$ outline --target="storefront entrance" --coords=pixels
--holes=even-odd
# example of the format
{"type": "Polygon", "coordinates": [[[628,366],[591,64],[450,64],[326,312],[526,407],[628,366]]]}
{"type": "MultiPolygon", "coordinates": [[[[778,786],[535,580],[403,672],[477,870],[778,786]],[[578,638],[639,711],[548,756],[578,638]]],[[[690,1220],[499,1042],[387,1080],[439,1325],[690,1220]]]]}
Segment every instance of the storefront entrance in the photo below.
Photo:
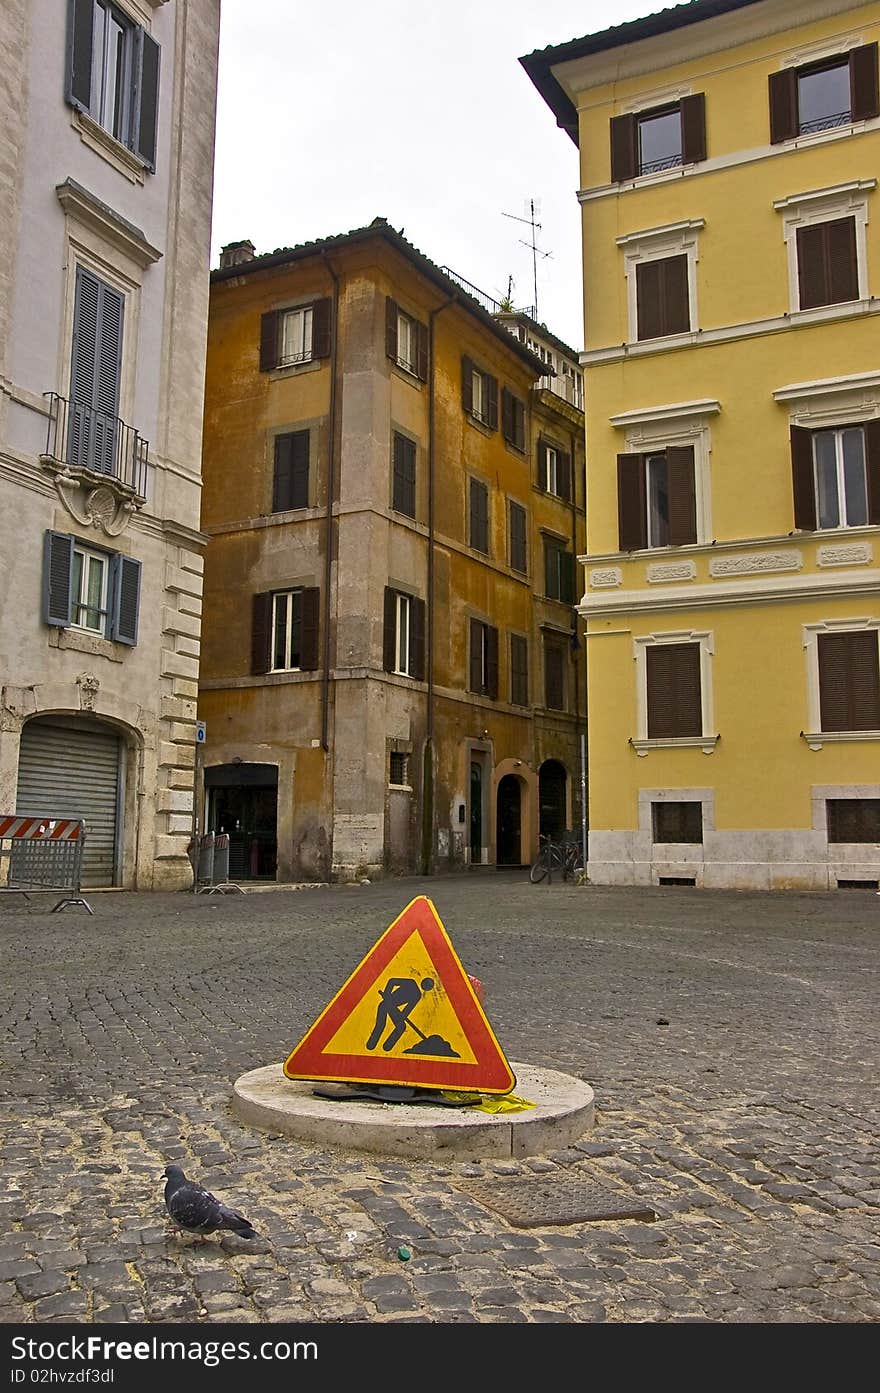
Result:
{"type": "Polygon", "coordinates": [[[278,771],[276,766],[256,764],[234,763],[205,769],[205,786],[207,802],[207,831],[228,833],[230,841],[229,877],[231,881],[275,879],[277,866],[277,817],[278,771]]]}

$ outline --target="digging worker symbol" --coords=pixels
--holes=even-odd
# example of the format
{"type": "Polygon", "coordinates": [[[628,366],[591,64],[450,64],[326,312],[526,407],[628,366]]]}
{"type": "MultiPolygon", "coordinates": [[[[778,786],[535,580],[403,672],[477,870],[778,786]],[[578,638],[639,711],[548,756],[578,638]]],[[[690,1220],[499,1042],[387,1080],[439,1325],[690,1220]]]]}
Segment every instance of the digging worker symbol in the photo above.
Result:
{"type": "Polygon", "coordinates": [[[392,1027],[382,1045],[384,1051],[390,1051],[402,1036],[408,1024],[418,1034],[422,1034],[408,1019],[411,1012],[421,999],[423,993],[433,989],[435,980],[426,976],[420,983],[412,977],[391,978],[380,991],[381,1000],[377,1010],[376,1021],[366,1045],[366,1049],[375,1049],[387,1024],[392,1027]]]}

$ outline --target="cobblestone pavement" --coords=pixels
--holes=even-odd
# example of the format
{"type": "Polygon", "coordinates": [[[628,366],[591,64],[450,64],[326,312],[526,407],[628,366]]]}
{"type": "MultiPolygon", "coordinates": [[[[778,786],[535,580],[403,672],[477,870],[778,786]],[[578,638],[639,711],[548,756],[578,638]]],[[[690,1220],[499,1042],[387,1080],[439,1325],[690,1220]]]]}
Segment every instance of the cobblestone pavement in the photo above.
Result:
{"type": "Polygon", "coordinates": [[[532,885],[521,871],[230,896],[93,893],[94,913],[0,906],[2,1037],[0,1159],[7,1186],[0,1200],[0,1319],[6,1322],[875,1322],[880,1314],[876,965],[880,900],[863,890],[810,895],[532,885]],[[417,893],[430,896],[466,968],[485,982],[485,1009],[507,1057],[580,1075],[596,1090],[596,1125],[577,1145],[523,1161],[437,1164],[308,1146],[242,1125],[230,1111],[232,1085],[241,1072],[283,1059],[393,919],[417,893]],[[652,1207],[656,1222],[622,1220],[518,1230],[459,1188],[473,1178],[550,1173],[588,1178],[652,1207]],[[170,1237],[162,1208],[162,1170],[172,1159],[242,1210],[266,1238],[258,1244],[170,1237]]]}

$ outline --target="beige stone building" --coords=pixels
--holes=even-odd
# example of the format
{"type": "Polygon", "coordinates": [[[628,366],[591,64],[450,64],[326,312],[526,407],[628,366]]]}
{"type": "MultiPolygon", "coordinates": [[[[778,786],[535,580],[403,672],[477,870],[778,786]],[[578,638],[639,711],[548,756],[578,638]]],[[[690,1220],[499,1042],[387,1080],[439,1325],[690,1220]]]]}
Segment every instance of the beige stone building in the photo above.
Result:
{"type": "Polygon", "coordinates": [[[0,9],[0,549],[0,810],[86,820],[85,885],[168,889],[189,884],[203,540],[199,527],[201,437],[220,0],[5,0],[0,9]]]}

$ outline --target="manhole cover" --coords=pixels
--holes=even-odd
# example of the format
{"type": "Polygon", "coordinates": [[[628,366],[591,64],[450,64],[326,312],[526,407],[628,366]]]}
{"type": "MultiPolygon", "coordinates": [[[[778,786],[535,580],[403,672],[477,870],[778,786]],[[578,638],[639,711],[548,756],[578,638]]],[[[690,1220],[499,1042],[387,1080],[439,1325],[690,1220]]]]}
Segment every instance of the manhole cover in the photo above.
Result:
{"type": "Polygon", "coordinates": [[[625,1219],[655,1220],[656,1214],[644,1201],[615,1193],[587,1178],[564,1175],[552,1177],[542,1176],[493,1181],[475,1181],[461,1186],[480,1204],[499,1213],[513,1226],[523,1228],[556,1226],[596,1220],[625,1219]]]}

